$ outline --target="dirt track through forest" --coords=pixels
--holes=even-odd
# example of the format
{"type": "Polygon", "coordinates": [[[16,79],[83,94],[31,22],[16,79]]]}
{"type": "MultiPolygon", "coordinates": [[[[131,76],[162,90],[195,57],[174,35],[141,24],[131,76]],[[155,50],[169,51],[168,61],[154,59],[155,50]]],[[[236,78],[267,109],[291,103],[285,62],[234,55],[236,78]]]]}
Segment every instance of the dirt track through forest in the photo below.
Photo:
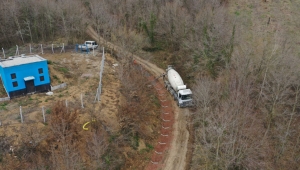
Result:
{"type": "MultiPolygon", "coordinates": [[[[189,133],[187,129],[187,116],[190,114],[188,109],[179,109],[174,101],[172,103],[175,116],[175,120],[173,129],[173,139],[170,148],[166,151],[165,156],[162,162],[160,162],[161,166],[158,166],[165,170],[181,170],[185,169],[186,165],[186,158],[188,145],[189,133]]],[[[89,26],[87,30],[88,35],[99,43],[104,44],[106,48],[125,54],[132,55],[134,60],[135,60],[156,77],[160,75],[165,72],[164,70],[151,63],[148,61],[144,60],[137,56],[132,54],[117,46],[105,40],[97,34],[93,28],[89,26]]]]}

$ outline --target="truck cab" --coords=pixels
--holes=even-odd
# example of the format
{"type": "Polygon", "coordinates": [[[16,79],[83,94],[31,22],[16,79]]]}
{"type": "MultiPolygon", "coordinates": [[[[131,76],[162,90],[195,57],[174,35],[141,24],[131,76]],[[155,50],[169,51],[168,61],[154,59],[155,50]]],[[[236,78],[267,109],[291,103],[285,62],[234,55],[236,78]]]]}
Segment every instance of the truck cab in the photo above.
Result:
{"type": "Polygon", "coordinates": [[[82,50],[90,50],[95,49],[99,46],[98,45],[95,41],[85,41],[84,44],[78,45],[78,48],[82,50]]]}
{"type": "Polygon", "coordinates": [[[94,41],[85,41],[85,43],[84,44],[88,47],[86,48],[93,49],[94,48],[95,50],[98,46],[98,44],[94,41]]]}
{"type": "Polygon", "coordinates": [[[192,106],[192,91],[189,89],[185,89],[183,90],[179,90],[177,96],[178,96],[177,99],[178,99],[177,101],[177,105],[180,107],[185,107],[192,106]]]}

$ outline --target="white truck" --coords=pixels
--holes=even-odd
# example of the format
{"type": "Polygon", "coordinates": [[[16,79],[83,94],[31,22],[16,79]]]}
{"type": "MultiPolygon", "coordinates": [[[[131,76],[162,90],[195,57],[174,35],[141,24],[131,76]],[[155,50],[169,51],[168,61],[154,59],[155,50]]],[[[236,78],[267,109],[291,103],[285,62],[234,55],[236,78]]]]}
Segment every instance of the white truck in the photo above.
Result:
{"type": "Polygon", "coordinates": [[[84,44],[82,44],[78,45],[78,48],[82,50],[90,50],[95,49],[99,46],[98,45],[95,41],[85,41],[84,44]]]}
{"type": "Polygon", "coordinates": [[[166,70],[167,79],[166,80],[164,75],[164,80],[165,86],[169,92],[173,95],[174,100],[177,100],[177,105],[180,107],[186,107],[193,106],[192,93],[192,91],[191,90],[186,88],[186,84],[185,86],[182,79],[180,76],[177,71],[176,72],[170,64],[166,70]]]}

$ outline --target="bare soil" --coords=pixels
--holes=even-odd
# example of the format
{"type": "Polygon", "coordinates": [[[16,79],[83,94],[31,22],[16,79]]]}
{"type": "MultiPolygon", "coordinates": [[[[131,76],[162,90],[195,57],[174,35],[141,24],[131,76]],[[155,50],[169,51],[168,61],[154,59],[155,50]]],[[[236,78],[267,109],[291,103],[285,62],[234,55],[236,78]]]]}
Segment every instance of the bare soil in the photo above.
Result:
{"type": "MultiPolygon", "coordinates": [[[[39,93],[16,98],[6,102],[6,105],[0,109],[0,119],[3,125],[0,129],[0,134],[16,137],[22,128],[26,126],[31,126],[42,129],[47,126],[43,123],[42,110],[43,106],[45,109],[47,123],[48,112],[53,104],[54,104],[58,101],[65,101],[71,105],[81,105],[81,93],[83,97],[83,114],[80,115],[79,123],[82,125],[95,117],[102,121],[110,127],[109,131],[117,131],[119,128],[119,124],[116,116],[121,99],[121,96],[119,90],[120,83],[116,74],[115,68],[112,65],[118,62],[108,54],[106,54],[105,71],[102,82],[103,86],[102,91],[101,102],[95,101],[95,96],[99,81],[99,77],[101,58],[102,54],[96,54],[94,57],[92,54],[70,53],[63,53],[61,54],[48,54],[40,55],[49,61],[49,69],[51,81],[51,85],[54,86],[66,82],[67,86],[66,88],[55,90],[53,96],[48,96],[44,93],[39,93]],[[19,106],[22,106],[22,108],[24,119],[24,124],[21,125],[19,113],[19,106]]],[[[18,145],[17,138],[15,145],[18,145]]]]}
{"type": "MultiPolygon", "coordinates": [[[[83,114],[80,113],[79,124],[83,124],[90,121],[95,117],[103,122],[109,128],[108,131],[115,132],[119,130],[119,124],[117,116],[119,107],[124,99],[119,91],[121,85],[114,66],[112,65],[118,62],[107,53],[106,58],[104,72],[102,83],[103,85],[102,89],[101,102],[95,101],[95,96],[99,81],[99,75],[101,59],[102,54],[96,53],[94,57],[92,54],[72,53],[63,53],[59,54],[46,54],[40,55],[49,61],[49,69],[51,80],[51,85],[54,86],[66,82],[68,87],[54,91],[54,96],[48,96],[43,93],[29,95],[13,99],[5,104],[0,111],[0,119],[3,126],[0,127],[0,134],[13,137],[15,142],[13,146],[18,147],[21,135],[19,135],[24,127],[28,127],[40,129],[46,128],[47,124],[43,124],[42,109],[40,108],[45,107],[45,112],[58,101],[65,101],[71,105],[81,105],[80,99],[83,95],[83,114]],[[20,123],[19,106],[22,106],[24,117],[24,124],[20,123]]],[[[164,156],[160,164],[159,168],[168,170],[181,169],[185,169],[186,165],[186,158],[189,135],[186,124],[189,113],[189,109],[179,109],[174,101],[171,102],[175,118],[175,121],[173,125],[172,140],[168,149],[164,154],[164,156]]],[[[133,58],[154,76],[157,77],[165,71],[159,68],[155,65],[134,55],[133,58]]],[[[124,52],[124,50],[106,41],[105,43],[107,47],[116,51],[124,52]]],[[[145,142],[140,140],[139,150],[145,148],[145,142]]],[[[142,162],[132,162],[133,167],[140,167],[134,165],[142,162]]],[[[162,79],[160,79],[160,83],[163,84],[162,79]]],[[[46,121],[49,115],[46,114],[46,121]]],[[[148,160],[150,165],[150,160],[148,160]]]]}
{"type": "MultiPolygon", "coordinates": [[[[189,110],[187,109],[178,108],[175,101],[172,101],[173,110],[175,115],[175,121],[173,127],[173,139],[171,143],[171,145],[163,162],[162,161],[163,166],[161,168],[165,170],[184,169],[185,169],[186,165],[186,158],[187,150],[188,146],[189,132],[186,125],[187,123],[187,117],[189,114],[189,110]]],[[[134,54],[134,59],[138,61],[140,63],[155,76],[157,77],[166,71],[164,71],[164,70],[151,63],[148,61],[144,60],[139,57],[135,55],[134,54]]],[[[160,79],[162,84],[163,84],[162,80],[160,79]]]]}
{"type": "MultiPolygon", "coordinates": [[[[189,132],[186,125],[187,123],[187,116],[190,114],[188,109],[179,109],[174,101],[172,103],[175,116],[175,121],[173,127],[173,139],[171,145],[163,162],[162,163],[163,166],[160,168],[167,170],[181,169],[185,169],[186,165],[186,159],[188,147],[189,132]]],[[[136,55],[133,55],[133,58],[135,60],[156,77],[160,76],[160,75],[166,71],[149,62],[136,55]]],[[[119,47],[111,43],[106,41],[101,37],[89,26],[87,33],[94,39],[100,41],[99,43],[103,43],[107,47],[116,51],[117,52],[130,55],[132,56],[132,54],[119,47]]],[[[161,79],[161,83],[163,83],[161,79]]]]}

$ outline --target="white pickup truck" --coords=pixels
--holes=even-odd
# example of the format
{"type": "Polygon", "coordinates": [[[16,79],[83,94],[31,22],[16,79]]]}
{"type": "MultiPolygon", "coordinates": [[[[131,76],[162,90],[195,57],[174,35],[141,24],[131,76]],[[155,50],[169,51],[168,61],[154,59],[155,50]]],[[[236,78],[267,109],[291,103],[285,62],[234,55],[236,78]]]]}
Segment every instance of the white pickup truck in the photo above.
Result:
{"type": "Polygon", "coordinates": [[[85,41],[84,44],[82,44],[78,45],[79,50],[80,49],[85,50],[89,49],[90,50],[95,49],[99,46],[98,45],[95,41],[85,41]]]}

